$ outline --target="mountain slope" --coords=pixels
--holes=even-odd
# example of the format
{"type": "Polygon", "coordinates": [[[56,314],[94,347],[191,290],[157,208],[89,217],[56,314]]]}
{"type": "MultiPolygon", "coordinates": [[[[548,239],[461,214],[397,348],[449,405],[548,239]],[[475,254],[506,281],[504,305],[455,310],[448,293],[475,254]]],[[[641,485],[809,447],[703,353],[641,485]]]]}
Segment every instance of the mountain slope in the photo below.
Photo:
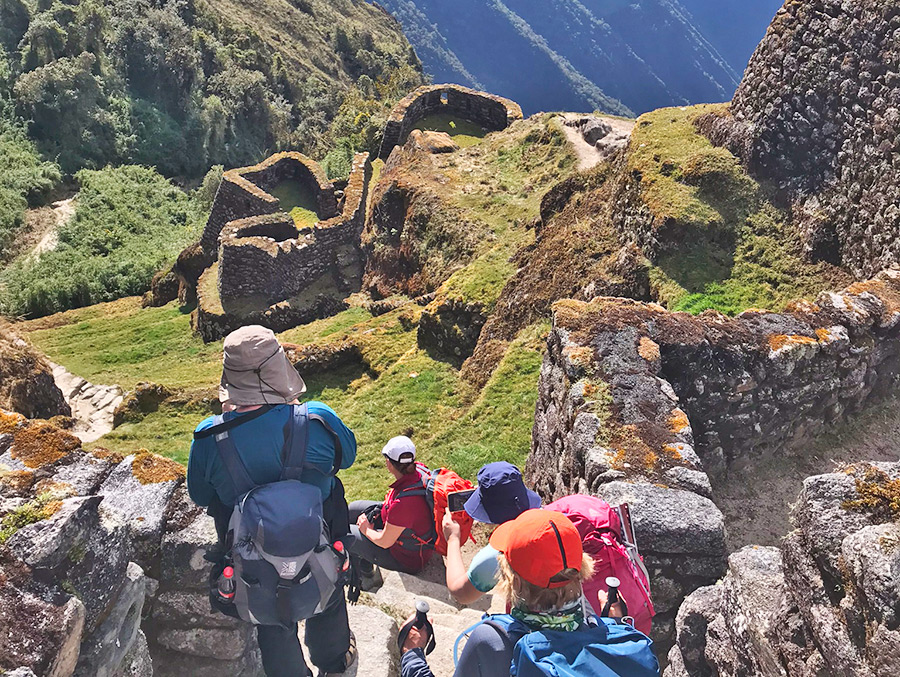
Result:
{"type": "MultiPolygon", "coordinates": [[[[720,7],[709,0],[562,0],[458,0],[450,4],[441,0],[384,0],[383,4],[400,20],[424,65],[436,81],[451,81],[487,89],[518,101],[527,114],[540,110],[581,110],[600,109],[611,113],[641,112],[661,106],[730,99],[745,64],[739,56],[726,60],[699,26],[715,28],[727,27],[730,7],[720,7]],[[703,22],[695,21],[692,11],[703,17],[703,22]]],[[[728,35],[746,33],[751,41],[760,39],[774,10],[742,10],[737,16],[742,25],[729,28],[728,35]]],[[[740,55],[746,44],[729,50],[730,55],[740,55]]],[[[718,43],[730,48],[731,39],[718,43]]]]}

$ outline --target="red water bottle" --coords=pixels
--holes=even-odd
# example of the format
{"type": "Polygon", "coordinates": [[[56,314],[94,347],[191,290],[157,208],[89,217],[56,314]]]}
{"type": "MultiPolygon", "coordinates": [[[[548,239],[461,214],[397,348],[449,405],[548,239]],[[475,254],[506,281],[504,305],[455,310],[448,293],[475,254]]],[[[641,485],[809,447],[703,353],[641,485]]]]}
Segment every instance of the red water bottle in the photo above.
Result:
{"type": "Polygon", "coordinates": [[[217,589],[220,601],[224,603],[232,603],[234,598],[235,592],[234,569],[230,566],[226,566],[223,571],[218,580],[217,589]]]}

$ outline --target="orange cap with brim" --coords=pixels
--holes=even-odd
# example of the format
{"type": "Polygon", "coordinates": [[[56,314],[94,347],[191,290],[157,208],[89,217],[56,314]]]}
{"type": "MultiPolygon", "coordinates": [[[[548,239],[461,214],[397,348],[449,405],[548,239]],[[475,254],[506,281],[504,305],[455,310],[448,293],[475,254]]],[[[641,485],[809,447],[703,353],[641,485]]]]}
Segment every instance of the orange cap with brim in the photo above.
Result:
{"type": "Polygon", "coordinates": [[[583,550],[580,534],[567,516],[562,513],[540,509],[533,509],[524,512],[518,517],[497,527],[490,539],[490,546],[503,553],[514,572],[531,584],[546,589],[558,588],[567,585],[569,581],[551,582],[552,578],[567,568],[581,569],[583,550]]]}

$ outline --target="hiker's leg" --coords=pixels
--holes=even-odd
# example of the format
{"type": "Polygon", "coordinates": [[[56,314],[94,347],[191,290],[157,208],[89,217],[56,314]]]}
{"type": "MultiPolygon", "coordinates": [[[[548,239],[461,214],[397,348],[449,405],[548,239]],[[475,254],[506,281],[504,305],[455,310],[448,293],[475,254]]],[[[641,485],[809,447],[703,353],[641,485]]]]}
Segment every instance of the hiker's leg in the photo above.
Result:
{"type": "Polygon", "coordinates": [[[371,508],[377,505],[380,505],[380,502],[368,500],[359,500],[349,503],[349,520],[351,525],[355,525],[360,515],[367,512],[371,508]]]}
{"type": "Polygon", "coordinates": [[[347,608],[343,588],[336,589],[324,611],[305,621],[305,642],[310,654],[310,661],[324,672],[343,672],[346,667],[345,658],[350,645],[350,633],[347,608]]]}
{"type": "Polygon", "coordinates": [[[454,675],[460,677],[491,677],[507,674],[512,660],[512,650],[513,644],[505,633],[501,634],[497,628],[483,623],[475,629],[470,636],[460,656],[454,675]]]}
{"type": "MultiPolygon", "coordinates": [[[[348,545],[348,550],[355,559],[370,563],[386,569],[408,573],[408,569],[397,561],[391,553],[389,549],[381,548],[363,535],[357,526],[351,524],[351,534],[347,537],[348,545]]],[[[360,570],[366,573],[366,567],[364,563],[360,570]]]]}
{"type": "Polygon", "coordinates": [[[279,626],[257,626],[257,638],[260,649],[264,670],[267,677],[297,677],[311,674],[305,662],[298,635],[298,629],[297,624],[293,624],[290,629],[279,626]]]}

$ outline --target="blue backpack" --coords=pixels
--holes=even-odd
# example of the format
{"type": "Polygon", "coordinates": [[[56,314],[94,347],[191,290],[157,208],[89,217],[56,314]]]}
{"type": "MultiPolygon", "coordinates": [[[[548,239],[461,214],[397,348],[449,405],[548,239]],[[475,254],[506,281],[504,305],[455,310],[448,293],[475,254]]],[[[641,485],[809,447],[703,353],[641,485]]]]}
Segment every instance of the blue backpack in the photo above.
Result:
{"type": "MultiPolygon", "coordinates": [[[[485,617],[482,622],[496,628],[510,643],[514,643],[510,673],[511,677],[660,677],[660,668],[649,638],[629,625],[617,622],[613,619],[593,617],[577,631],[534,630],[506,613],[485,617]]],[[[473,630],[477,625],[462,634],[457,642],[473,630]]]]}
{"type": "Polygon", "coordinates": [[[333,545],[323,517],[322,495],[318,488],[300,480],[305,470],[322,471],[306,461],[310,420],[317,420],[333,436],[335,447],[334,463],[328,475],[335,476],[342,463],[340,440],[324,419],[309,412],[306,404],[292,406],[291,419],[285,430],[285,441],[282,453],[283,469],[279,480],[262,486],[256,485],[248,473],[230,435],[231,429],[270,410],[268,406],[227,422],[220,416],[216,417],[212,427],[195,434],[195,438],[213,436],[221,459],[235,486],[238,496],[229,525],[226,546],[233,565],[235,586],[233,609],[241,619],[257,625],[290,625],[323,612],[335,589],[341,585],[347,554],[333,545]]]}

